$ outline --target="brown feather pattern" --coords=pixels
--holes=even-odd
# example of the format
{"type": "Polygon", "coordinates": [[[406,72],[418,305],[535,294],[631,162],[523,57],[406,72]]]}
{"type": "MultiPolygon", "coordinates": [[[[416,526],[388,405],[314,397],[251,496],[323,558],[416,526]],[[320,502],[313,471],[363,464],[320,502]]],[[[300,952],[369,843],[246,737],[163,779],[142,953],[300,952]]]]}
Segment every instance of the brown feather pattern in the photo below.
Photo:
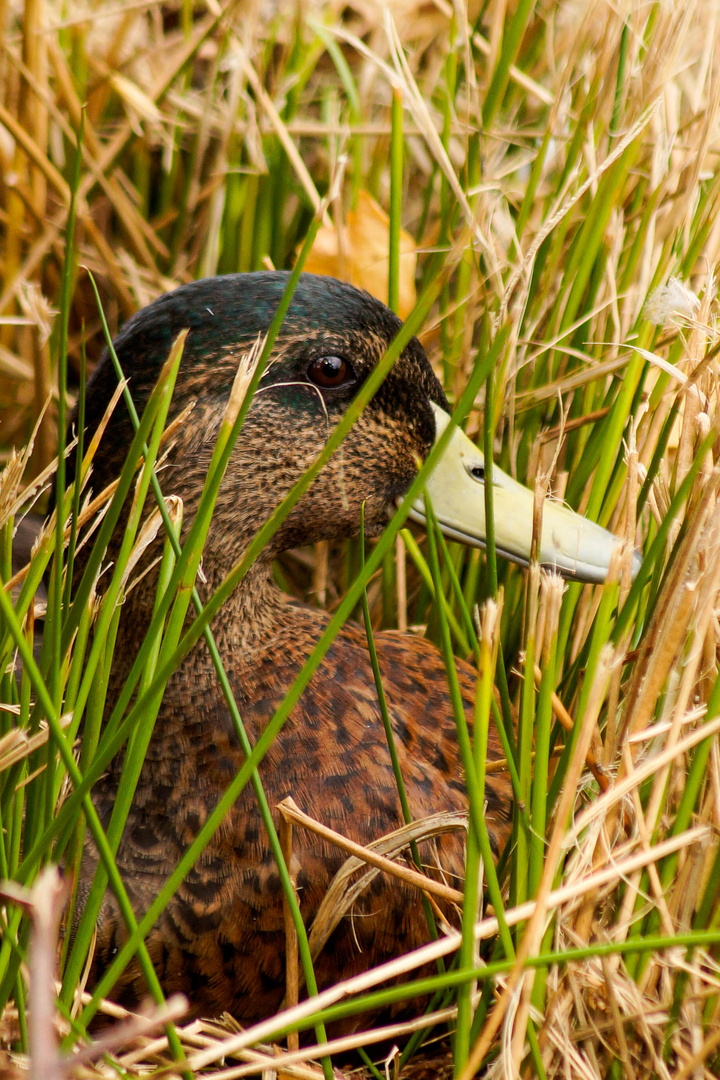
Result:
{"type": "MultiPolygon", "coordinates": [[[[277,553],[299,544],[357,535],[363,500],[368,534],[378,533],[431,445],[435,427],[429,402],[447,403],[419,343],[414,338],[361,419],[214,621],[213,629],[250,740],[255,741],[283,699],[330,617],[288,599],[272,582],[272,560],[277,553]]],[[[270,366],[248,416],[221,489],[203,559],[206,597],[216,587],[280,500],[315,457],[354,394],[396,333],[399,323],[381,304],[347,285],[304,274],[270,366]],[[339,354],[350,361],[356,380],[343,391],[320,391],[304,377],[310,359],[339,354]]],[[[148,938],[148,946],[166,992],[185,991],[197,1013],[213,1015],[228,1009],[244,1025],[277,1011],[284,994],[284,936],[281,883],[249,784],[148,938]]],[[[348,623],[335,640],[259,770],[271,808],[290,795],[302,809],[359,843],[369,843],[403,824],[363,629],[348,623]]],[[[167,687],[118,855],[118,865],[138,916],[146,910],[244,761],[206,647],[201,641],[182,663],[167,687]]],[[[163,492],[184,498],[186,531],[195,511],[238,356],[267,324],[287,278],[261,273],[196,283],[142,311],[117,340],[121,361],[141,407],[164,356],[156,354],[186,325],[191,325],[171,416],[196,403],[160,477],[163,492]],[[196,316],[204,303],[210,313],[204,322],[196,316]]],[[[385,689],[413,817],[467,809],[467,800],[443,661],[433,644],[413,636],[384,631],[375,636],[385,689]]],[[[316,974],[321,988],[427,942],[429,935],[418,891],[379,874],[333,934],[317,961],[316,974]]],[[[294,845],[301,912],[309,926],[331,880],[344,861],[343,853],[304,830],[295,830],[294,845]]],[[[156,581],[151,571],[124,603],[107,706],[115,702],[149,622],[156,581]]],[[[486,782],[487,824],[497,850],[508,837],[512,801],[507,776],[498,772],[486,782]]],[[[93,977],[105,968],[125,936],[115,897],[107,893],[99,922],[93,977]]],[[[107,432],[95,479],[97,488],[118,473],[127,441],[127,423],[120,414],[107,432]]],[[[448,882],[462,888],[465,845],[456,833],[434,841],[448,882]]],[[[88,418],[95,424],[113,387],[106,359],[89,385],[88,418]]],[[[93,793],[103,822],[109,820],[122,764],[118,758],[93,793]]],[[[147,993],[138,968],[132,964],[115,988],[118,999],[131,1004],[147,993]]],[[[472,717],[475,670],[457,662],[465,709],[472,717]]],[[[79,894],[87,895],[97,856],[88,842],[79,894]]],[[[489,757],[502,756],[495,730],[491,730],[489,757]]]]}

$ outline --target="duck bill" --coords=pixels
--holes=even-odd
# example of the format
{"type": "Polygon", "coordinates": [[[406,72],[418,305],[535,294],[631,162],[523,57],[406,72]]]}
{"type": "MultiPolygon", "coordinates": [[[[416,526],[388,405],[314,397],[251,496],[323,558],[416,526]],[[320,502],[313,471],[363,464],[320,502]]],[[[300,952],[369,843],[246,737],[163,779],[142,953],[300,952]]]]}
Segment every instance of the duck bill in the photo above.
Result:
{"type": "MultiPolygon", "coordinates": [[[[486,547],[484,456],[457,426],[452,433],[443,455],[428,479],[426,490],[441,530],[446,536],[472,546],[486,547]]],[[[549,498],[544,501],[539,561],[545,567],[554,569],[567,578],[583,582],[597,583],[605,581],[613,554],[622,541],[611,533],[560,503],[549,498]]],[[[493,465],[492,473],[496,552],[525,567],[529,564],[533,527],[534,494],[493,465]]],[[[433,403],[437,440],[450,422],[449,414],[433,403]]],[[[414,502],[410,517],[421,524],[426,524],[425,501],[421,498],[414,502]]],[[[636,552],[633,564],[633,577],[640,565],[640,557],[636,552]]]]}

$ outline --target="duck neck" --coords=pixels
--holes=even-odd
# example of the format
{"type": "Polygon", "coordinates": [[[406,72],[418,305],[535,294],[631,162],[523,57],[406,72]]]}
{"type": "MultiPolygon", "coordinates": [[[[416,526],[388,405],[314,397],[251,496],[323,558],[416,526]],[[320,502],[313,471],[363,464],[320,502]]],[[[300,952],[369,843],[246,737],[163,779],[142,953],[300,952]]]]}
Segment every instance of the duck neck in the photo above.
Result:
{"type": "MultiPolygon", "coordinates": [[[[290,623],[294,623],[303,610],[293,603],[289,597],[280,590],[273,580],[272,565],[268,562],[260,560],[253,564],[214,618],[212,624],[213,634],[222,652],[237,657],[252,657],[255,653],[269,649],[290,623]]],[[[225,579],[225,573],[206,572],[206,582],[201,590],[204,603],[212,596],[225,579]]]]}
{"type": "MultiPolygon", "coordinates": [[[[325,613],[299,604],[282,592],[274,582],[271,562],[262,558],[251,566],[239,584],[212,619],[211,630],[223,662],[244,687],[251,688],[256,673],[267,656],[282,657],[302,642],[314,644],[328,620],[325,613]]],[[[125,601],[115,656],[133,660],[150,624],[155,596],[154,584],[148,579],[131,591],[125,601]]],[[[184,659],[179,670],[182,678],[191,678],[195,686],[215,681],[214,665],[207,649],[200,641],[184,659]]],[[[226,578],[228,568],[217,566],[213,560],[203,566],[203,580],[198,580],[198,589],[203,605],[207,603],[226,578]]],[[[115,675],[124,677],[127,672],[117,670],[130,665],[115,664],[115,675]]],[[[186,619],[186,629],[196,612],[191,608],[186,619]]]]}

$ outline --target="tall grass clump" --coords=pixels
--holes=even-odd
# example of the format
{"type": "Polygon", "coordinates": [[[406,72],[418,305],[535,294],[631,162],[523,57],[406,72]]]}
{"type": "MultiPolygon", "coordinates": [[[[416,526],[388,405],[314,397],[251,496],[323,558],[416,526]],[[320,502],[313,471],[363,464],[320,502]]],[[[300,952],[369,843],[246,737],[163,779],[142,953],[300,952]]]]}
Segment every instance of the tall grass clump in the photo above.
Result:
{"type": "MultiPolygon", "coordinates": [[[[703,1078],[720,1074],[720,671],[718,667],[720,556],[717,277],[720,243],[720,18],[713,0],[681,4],[391,3],[245,5],[211,2],[74,8],[46,2],[7,5],[0,26],[0,679],[0,1034],[8,1070],[117,1070],[131,1077],[158,1067],[182,1074],[339,1076],[338,1054],[361,1052],[367,1075],[538,1076],[703,1078]],[[95,491],[91,467],[99,441],[83,434],[84,380],[106,342],[133,312],[172,287],[199,276],[272,267],[333,273],[373,291],[408,321],[313,467],[271,517],[221,588],[203,606],[194,588],[214,501],[279,325],[242,360],[196,516],[182,534],[183,503],[159,491],[157,471],[182,422],[167,422],[184,343],[178,338],[141,416],[116,485],[95,491]],[[470,803],[464,821],[412,822],[372,852],[354,852],[311,927],[303,925],[289,873],[289,828],[322,828],[321,807],[267,806],[257,767],[347,618],[364,620],[371,657],[378,629],[407,627],[429,635],[442,651],[452,694],[457,655],[478,669],[474,730],[455,709],[470,803]],[[425,538],[406,529],[409,498],[378,541],[318,546],[283,556],[275,571],[286,590],[331,612],[328,628],[261,738],[251,746],[211,632],[211,619],[351,426],[412,333],[419,333],[462,426],[486,453],[488,552],[447,543],[431,522],[425,538]],[[281,873],[287,912],[288,957],[295,939],[308,998],[245,1032],[230,1020],[182,1021],[182,1002],[165,1001],[143,940],[246,784],[253,785],[281,873]],[[114,858],[168,677],[200,636],[206,640],[246,762],[147,913],[134,913],[114,858]],[[351,911],[358,866],[404,875],[422,873],[416,843],[439,828],[467,830],[466,880],[453,924],[433,936],[430,901],[428,947],[317,995],[312,964],[336,922],[351,911]],[[524,571],[495,558],[490,458],[538,493],[562,499],[626,540],[604,586],[566,585],[534,564],[524,571]],[[153,621],[118,700],[107,695],[121,610],[143,552],[158,534],[164,538],[153,621]],[[484,824],[485,746],[490,722],[500,730],[515,799],[512,841],[496,864],[484,824]],[[129,937],[97,987],[84,985],[98,907],[106,886],[116,893],[129,937]],[[327,1044],[326,1024],[400,1001],[415,1002],[416,1020],[327,1044]],[[74,938],[58,932],[88,831],[101,857],[98,874],[74,938]],[[140,1022],[112,1003],[112,984],[135,955],[154,1003],[140,1022]],[[126,754],[115,810],[105,831],[93,806],[92,787],[118,752],[126,754]],[[52,509],[25,560],[12,565],[26,512],[52,509]],[[121,547],[108,567],[108,543],[127,499],[131,507],[121,547]],[[99,1010],[117,1026],[87,1035],[99,1010]],[[80,463],[66,485],[65,455],[80,463]],[[633,549],[642,550],[642,568],[632,577],[633,549]]],[[[435,450],[408,495],[419,498],[435,450]]],[[[119,368],[116,402],[133,395],[119,368]]]]}

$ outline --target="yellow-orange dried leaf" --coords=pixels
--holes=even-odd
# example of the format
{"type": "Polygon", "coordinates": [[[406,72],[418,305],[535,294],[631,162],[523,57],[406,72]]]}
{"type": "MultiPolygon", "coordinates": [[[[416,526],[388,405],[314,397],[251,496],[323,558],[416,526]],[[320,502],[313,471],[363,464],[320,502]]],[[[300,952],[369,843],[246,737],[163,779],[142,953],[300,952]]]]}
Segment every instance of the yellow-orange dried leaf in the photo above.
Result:
{"type": "MultiPolygon", "coordinates": [[[[338,229],[325,226],[320,228],[305,266],[306,271],[335,277],[360,287],[387,304],[388,297],[389,245],[389,217],[367,192],[360,191],[357,209],[349,212],[340,238],[338,229]]],[[[415,275],[417,256],[413,238],[401,229],[400,238],[399,294],[399,316],[405,319],[416,302],[415,275]]]]}

